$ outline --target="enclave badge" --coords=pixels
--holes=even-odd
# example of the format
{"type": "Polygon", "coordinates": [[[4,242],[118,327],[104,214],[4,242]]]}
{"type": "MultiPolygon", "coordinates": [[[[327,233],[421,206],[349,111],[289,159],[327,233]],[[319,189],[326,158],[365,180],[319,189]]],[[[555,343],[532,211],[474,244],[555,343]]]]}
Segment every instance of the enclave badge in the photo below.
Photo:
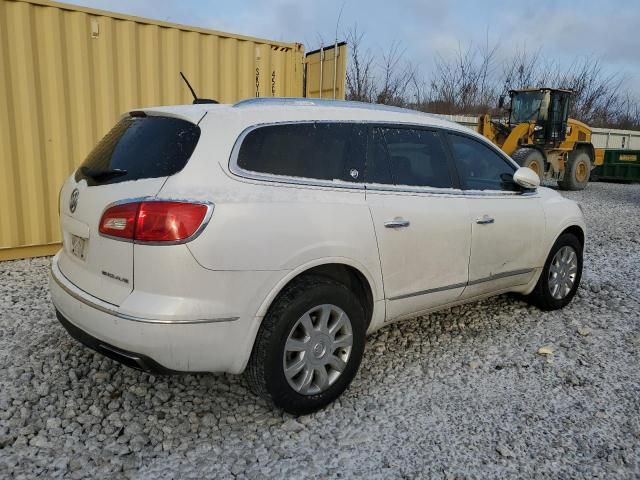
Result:
{"type": "Polygon", "coordinates": [[[69,206],[71,213],[74,213],[77,207],[79,194],[79,189],[75,188],[72,193],[70,197],[69,206]]]}

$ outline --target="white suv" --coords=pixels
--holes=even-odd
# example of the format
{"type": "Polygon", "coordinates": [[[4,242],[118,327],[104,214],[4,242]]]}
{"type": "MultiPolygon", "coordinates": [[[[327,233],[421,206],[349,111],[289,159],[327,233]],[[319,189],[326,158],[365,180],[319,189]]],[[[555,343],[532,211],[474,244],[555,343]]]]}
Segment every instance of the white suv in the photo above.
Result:
{"type": "Polygon", "coordinates": [[[59,198],[63,248],[53,259],[50,287],[59,320],[75,338],[99,352],[132,367],[155,372],[246,372],[251,388],[291,413],[305,413],[321,408],[339,396],[357,373],[367,335],[388,323],[504,292],[519,292],[544,309],[562,308],[573,298],[581,278],[585,223],[578,205],[547,188],[538,188],[538,176],[521,167],[482,137],[461,126],[412,111],[357,103],[295,99],[254,99],[231,105],[194,105],[152,108],[126,113],[64,185],[59,198]]]}

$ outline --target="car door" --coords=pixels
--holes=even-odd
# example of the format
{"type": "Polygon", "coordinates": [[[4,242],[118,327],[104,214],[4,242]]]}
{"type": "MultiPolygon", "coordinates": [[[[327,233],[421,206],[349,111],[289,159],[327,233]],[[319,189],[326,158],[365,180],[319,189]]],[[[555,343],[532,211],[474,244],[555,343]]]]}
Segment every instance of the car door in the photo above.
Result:
{"type": "Polygon", "coordinates": [[[447,133],[447,137],[461,185],[465,193],[470,217],[469,221],[472,235],[469,269],[469,283],[462,296],[466,298],[501,290],[517,285],[528,283],[534,274],[537,259],[541,258],[540,251],[542,247],[545,219],[539,196],[535,191],[524,191],[511,180],[517,167],[502,154],[481,140],[462,134],[447,133]]]}
{"type": "Polygon", "coordinates": [[[443,140],[438,132],[417,127],[377,126],[370,129],[366,171],[366,200],[370,210],[377,238],[386,302],[386,317],[388,321],[429,309],[458,299],[467,283],[471,232],[467,202],[462,192],[454,183],[454,171],[443,140]]]}

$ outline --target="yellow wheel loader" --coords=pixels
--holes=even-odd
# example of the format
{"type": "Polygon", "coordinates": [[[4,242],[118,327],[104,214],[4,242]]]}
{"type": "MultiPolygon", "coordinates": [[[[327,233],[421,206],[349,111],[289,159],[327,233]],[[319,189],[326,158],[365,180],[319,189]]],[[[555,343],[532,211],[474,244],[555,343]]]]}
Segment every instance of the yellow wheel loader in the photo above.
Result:
{"type": "MultiPolygon", "coordinates": [[[[566,190],[583,190],[588,183],[591,169],[603,162],[604,151],[594,149],[591,140],[591,129],[582,122],[568,118],[569,103],[572,93],[568,90],[548,88],[510,90],[509,95],[511,99],[508,120],[503,121],[492,120],[489,114],[481,115],[478,119],[478,131],[493,142],[516,161],[519,165],[529,167],[539,175],[541,180],[556,179],[560,188],[566,190]]],[[[500,109],[504,104],[504,97],[500,97],[500,109]]]]}

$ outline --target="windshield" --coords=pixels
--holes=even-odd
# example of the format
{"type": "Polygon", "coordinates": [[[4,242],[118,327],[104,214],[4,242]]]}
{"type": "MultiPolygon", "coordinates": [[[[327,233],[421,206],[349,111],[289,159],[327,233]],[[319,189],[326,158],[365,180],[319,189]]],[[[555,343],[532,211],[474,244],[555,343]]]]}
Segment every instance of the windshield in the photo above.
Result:
{"type": "Polygon", "coordinates": [[[515,124],[533,121],[537,122],[541,104],[544,98],[545,94],[544,92],[518,92],[513,95],[512,99],[511,108],[510,123],[515,124]]]}

